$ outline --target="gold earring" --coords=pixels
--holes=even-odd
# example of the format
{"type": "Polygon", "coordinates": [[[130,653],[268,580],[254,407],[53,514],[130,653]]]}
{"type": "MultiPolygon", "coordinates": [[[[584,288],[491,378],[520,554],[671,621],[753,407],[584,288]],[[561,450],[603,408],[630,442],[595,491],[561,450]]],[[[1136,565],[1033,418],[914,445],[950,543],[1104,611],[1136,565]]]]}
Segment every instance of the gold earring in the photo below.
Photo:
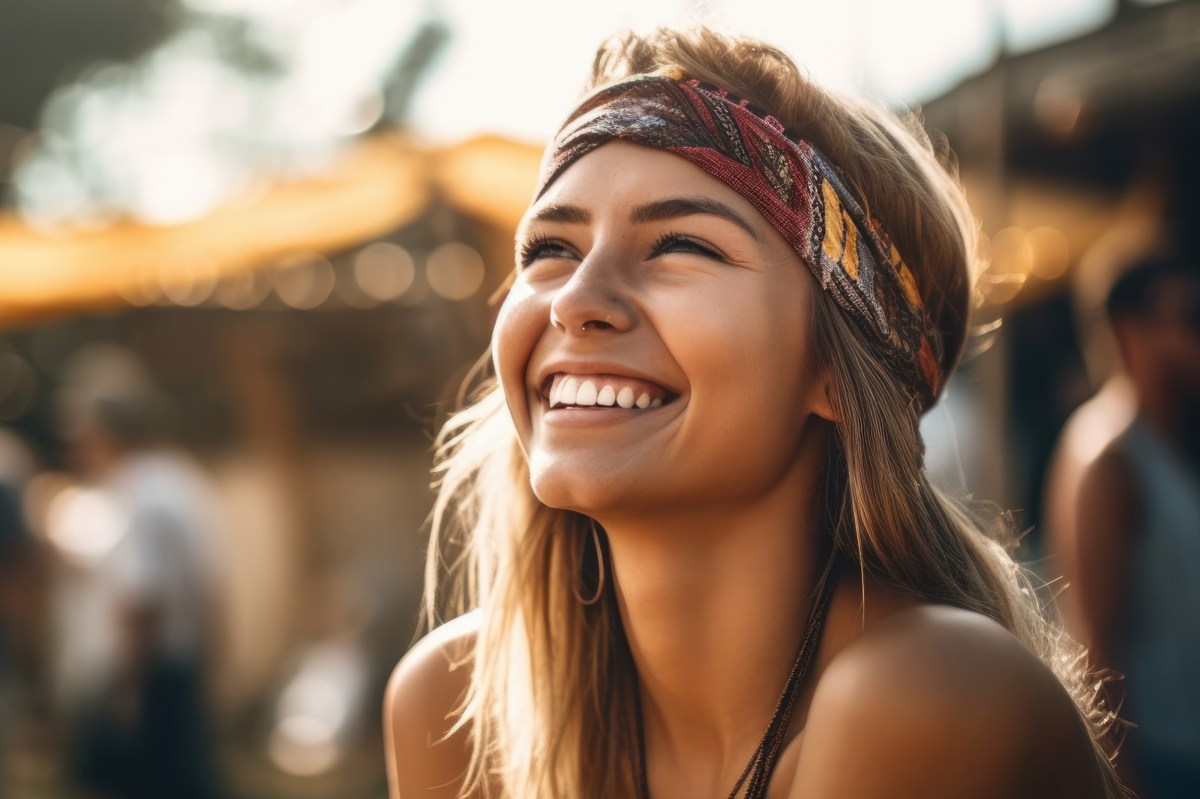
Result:
{"type": "Polygon", "coordinates": [[[600,540],[597,526],[594,520],[589,519],[589,523],[593,545],[596,554],[598,577],[595,593],[591,598],[586,599],[580,595],[578,585],[574,588],[575,594],[580,603],[586,607],[596,604],[603,594],[606,582],[605,560],[600,540]]]}

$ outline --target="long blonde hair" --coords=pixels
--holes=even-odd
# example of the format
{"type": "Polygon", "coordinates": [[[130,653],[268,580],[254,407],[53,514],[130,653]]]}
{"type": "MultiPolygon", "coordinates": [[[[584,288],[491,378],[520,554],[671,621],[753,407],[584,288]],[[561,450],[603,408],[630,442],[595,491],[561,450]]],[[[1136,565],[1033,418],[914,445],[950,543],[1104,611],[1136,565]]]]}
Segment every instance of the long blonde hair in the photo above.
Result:
{"type": "MultiPolygon", "coordinates": [[[[499,388],[482,363],[480,384],[469,404],[446,423],[437,440],[437,494],[427,566],[426,605],[431,625],[439,609],[453,613],[480,608],[471,684],[458,724],[470,726],[473,754],[464,790],[511,798],[590,799],[627,793],[635,755],[626,744],[635,721],[634,672],[612,590],[594,605],[579,601],[598,580],[591,521],[577,513],[549,508],[535,499],[517,437],[499,388]]],[[[1081,654],[1046,617],[1028,580],[1000,538],[930,484],[920,459],[919,408],[872,346],[827,295],[814,291],[813,330],[816,355],[831,375],[838,422],[830,447],[824,502],[834,545],[866,573],[919,598],[975,611],[998,621],[1050,666],[1071,694],[1098,742],[1112,719],[1086,681],[1081,654]]],[[[597,54],[589,88],[636,74],[671,71],[719,85],[761,106],[820,149],[866,199],[913,270],[922,297],[945,342],[943,375],[953,370],[964,346],[975,254],[976,225],[944,152],[938,152],[918,123],[904,121],[872,104],[831,94],[803,77],[788,56],[767,44],[699,28],[620,37],[604,44],[597,54]]],[[[1123,794],[1109,760],[1097,742],[1095,752],[1112,798],[1123,794]]],[[[607,557],[602,535],[599,558],[607,557]]]]}

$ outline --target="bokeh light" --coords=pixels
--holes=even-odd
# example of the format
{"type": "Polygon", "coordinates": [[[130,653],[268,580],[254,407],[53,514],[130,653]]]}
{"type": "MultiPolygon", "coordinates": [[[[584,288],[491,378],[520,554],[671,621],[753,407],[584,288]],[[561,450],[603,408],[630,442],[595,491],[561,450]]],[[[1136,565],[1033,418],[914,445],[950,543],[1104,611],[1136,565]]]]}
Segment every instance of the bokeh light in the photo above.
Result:
{"type": "Polygon", "coordinates": [[[431,288],[441,297],[451,300],[463,300],[475,294],[482,286],[486,273],[485,264],[479,252],[469,245],[459,242],[450,242],[440,246],[430,253],[426,262],[426,276],[431,288]]]}
{"type": "Polygon", "coordinates": [[[1011,226],[999,231],[992,236],[990,242],[991,261],[983,279],[987,284],[985,291],[989,302],[1000,305],[1010,302],[1020,291],[1033,267],[1033,252],[1027,232],[1022,228],[1011,226]]]}
{"type": "Polygon", "coordinates": [[[49,501],[46,526],[47,536],[60,553],[82,566],[92,566],[104,558],[121,540],[125,527],[119,506],[101,488],[74,486],[66,486],[49,501]]]}
{"type": "Polygon", "coordinates": [[[117,283],[117,290],[124,300],[134,306],[147,306],[158,302],[163,296],[161,275],[164,257],[162,253],[147,247],[133,251],[128,258],[130,268],[122,273],[117,283]]]}
{"type": "Polygon", "coordinates": [[[1054,280],[1065,274],[1070,265],[1070,251],[1069,244],[1064,234],[1057,228],[1046,226],[1040,226],[1030,231],[1028,238],[1033,258],[1033,275],[1044,280],[1054,280]]]}
{"type": "Polygon", "coordinates": [[[247,310],[257,307],[271,294],[271,284],[268,274],[261,270],[246,270],[223,279],[216,287],[214,293],[214,300],[223,307],[233,310],[247,310]]]}
{"type": "Polygon", "coordinates": [[[326,772],[336,764],[341,754],[341,748],[334,736],[335,730],[320,719],[302,715],[294,715],[283,718],[272,732],[268,747],[272,762],[282,771],[298,777],[312,777],[326,772]]]}
{"type": "Polygon", "coordinates": [[[169,268],[163,270],[161,277],[161,289],[164,297],[174,303],[182,306],[193,307],[205,302],[213,292],[218,280],[218,268],[214,259],[206,252],[198,248],[174,251],[165,262],[169,268]]]}
{"type": "Polygon", "coordinates": [[[353,268],[355,281],[358,287],[365,295],[379,302],[393,301],[404,295],[413,284],[415,273],[413,258],[404,247],[390,242],[376,242],[365,247],[355,256],[353,268]]]}
{"type": "Polygon", "coordinates": [[[279,266],[274,278],[274,287],[276,295],[288,306],[298,310],[310,310],[318,307],[328,299],[333,290],[336,281],[334,269],[328,259],[316,254],[304,254],[289,258],[279,266]]]}

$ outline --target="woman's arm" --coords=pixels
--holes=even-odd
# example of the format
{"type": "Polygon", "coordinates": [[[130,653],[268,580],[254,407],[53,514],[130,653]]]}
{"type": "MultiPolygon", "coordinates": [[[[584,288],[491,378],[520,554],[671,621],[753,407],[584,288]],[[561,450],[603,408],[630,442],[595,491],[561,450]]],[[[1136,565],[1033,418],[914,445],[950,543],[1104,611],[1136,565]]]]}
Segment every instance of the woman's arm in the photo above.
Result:
{"type": "Polygon", "coordinates": [[[1118,449],[1110,448],[1098,457],[1084,472],[1077,499],[1078,532],[1075,553],[1077,586],[1075,587],[1079,629],[1072,631],[1088,649],[1093,667],[1116,668],[1114,633],[1119,630],[1127,596],[1137,514],[1136,482],[1133,473],[1124,455],[1118,449]]]}
{"type": "Polygon", "coordinates": [[[390,799],[457,799],[469,761],[468,732],[464,727],[451,733],[470,681],[470,662],[476,630],[474,616],[468,615],[441,626],[421,641],[399,662],[389,681],[384,701],[384,732],[390,799]]]}

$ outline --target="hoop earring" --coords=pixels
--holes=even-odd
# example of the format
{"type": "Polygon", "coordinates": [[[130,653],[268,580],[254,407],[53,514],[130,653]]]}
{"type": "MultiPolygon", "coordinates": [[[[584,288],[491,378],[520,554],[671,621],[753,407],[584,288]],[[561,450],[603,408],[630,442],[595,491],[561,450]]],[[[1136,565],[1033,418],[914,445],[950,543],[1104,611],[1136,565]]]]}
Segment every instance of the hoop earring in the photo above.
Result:
{"type": "Polygon", "coordinates": [[[592,541],[597,563],[598,577],[596,589],[593,596],[586,599],[580,594],[578,584],[573,589],[577,599],[583,606],[588,607],[596,604],[601,598],[604,592],[606,581],[605,560],[597,526],[594,520],[589,520],[592,541]]]}

